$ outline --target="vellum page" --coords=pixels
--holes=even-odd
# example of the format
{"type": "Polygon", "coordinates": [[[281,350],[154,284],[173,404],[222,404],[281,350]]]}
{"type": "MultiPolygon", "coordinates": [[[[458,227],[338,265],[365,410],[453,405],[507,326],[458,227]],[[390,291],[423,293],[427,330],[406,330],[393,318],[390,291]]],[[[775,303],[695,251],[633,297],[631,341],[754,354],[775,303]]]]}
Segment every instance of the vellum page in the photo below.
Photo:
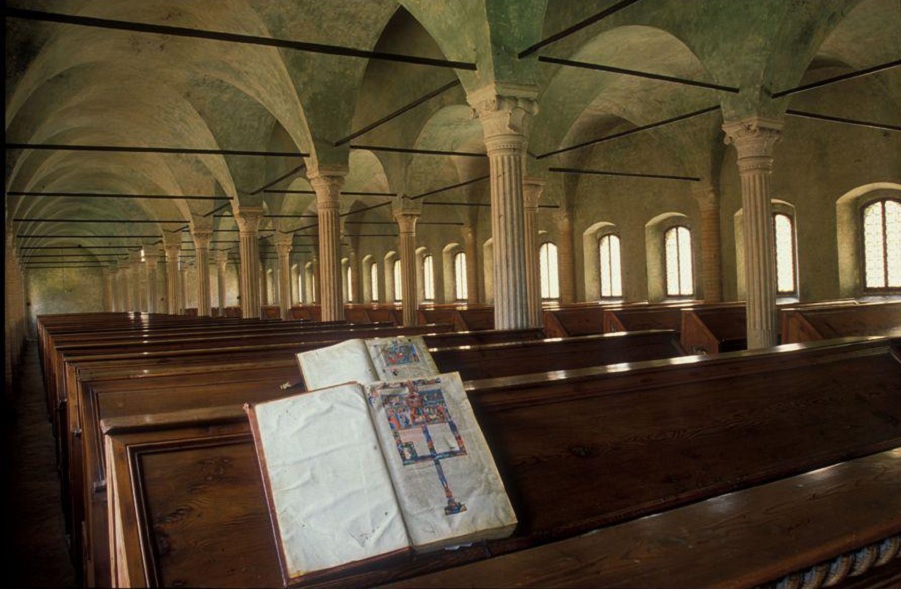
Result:
{"type": "Polygon", "coordinates": [[[427,377],[437,375],[439,371],[430,354],[422,336],[399,336],[401,337],[373,338],[365,340],[371,360],[378,376],[369,381],[358,381],[365,383],[376,381],[402,380],[427,377]]]}
{"type": "Polygon", "coordinates": [[[296,354],[306,390],[313,390],[354,381],[362,383],[369,383],[379,379],[372,365],[366,345],[362,339],[353,339],[329,346],[296,354]]]}
{"type": "Polygon", "coordinates": [[[484,437],[472,411],[459,374],[455,372],[419,380],[373,383],[367,387],[370,408],[394,484],[408,532],[414,548],[425,550],[486,539],[507,537],[512,533],[517,520],[484,437]]]}
{"type": "Polygon", "coordinates": [[[407,548],[409,542],[391,483],[360,385],[354,383],[254,405],[260,445],[269,482],[268,486],[287,573],[292,578],[316,571],[407,548]]]}

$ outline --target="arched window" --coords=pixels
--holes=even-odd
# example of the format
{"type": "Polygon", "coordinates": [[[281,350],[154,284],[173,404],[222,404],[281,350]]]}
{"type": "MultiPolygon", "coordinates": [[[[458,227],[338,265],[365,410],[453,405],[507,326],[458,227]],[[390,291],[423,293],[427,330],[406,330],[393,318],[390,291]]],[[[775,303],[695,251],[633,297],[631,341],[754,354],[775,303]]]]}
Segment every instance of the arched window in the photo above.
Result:
{"type": "Polygon", "coordinates": [[[550,242],[545,242],[540,247],[539,252],[539,256],[541,292],[541,299],[559,299],[559,279],[557,257],[557,249],[556,245],[550,242]]]}
{"type": "Polygon", "coordinates": [[[457,252],[454,257],[455,287],[455,299],[459,301],[464,301],[468,298],[466,262],[466,254],[463,252],[457,252]]]}
{"type": "Polygon", "coordinates": [[[379,298],[378,266],[374,261],[369,267],[370,293],[370,298],[372,302],[378,302],[379,298]]]}
{"type": "Polygon", "coordinates": [[[345,268],[345,302],[353,303],[353,274],[351,265],[348,263],[345,268]]]}
{"type": "Polygon", "coordinates": [[[614,234],[606,234],[598,242],[599,251],[600,293],[601,298],[622,298],[622,285],[620,249],[620,238],[614,234]]]}
{"type": "Polygon", "coordinates": [[[863,279],[864,289],[870,291],[887,291],[901,288],[901,201],[890,199],[874,201],[864,208],[862,214],[863,236],[863,279]]]}
{"type": "Polygon", "coordinates": [[[774,221],[776,286],[778,295],[797,294],[797,287],[795,258],[795,232],[793,220],[789,215],[782,213],[776,213],[772,216],[774,221]]]}
{"type": "Polygon", "coordinates": [[[393,262],[393,272],[394,294],[394,299],[396,303],[402,301],[402,273],[401,260],[395,259],[393,262]]]}
{"type": "Polygon", "coordinates": [[[666,282],[666,296],[693,296],[693,280],[691,242],[691,232],[686,226],[674,226],[666,231],[664,235],[666,282]]]}
{"type": "Polygon", "coordinates": [[[425,254],[422,259],[423,291],[423,299],[426,301],[433,302],[435,298],[434,287],[433,258],[431,254],[425,254]]]}

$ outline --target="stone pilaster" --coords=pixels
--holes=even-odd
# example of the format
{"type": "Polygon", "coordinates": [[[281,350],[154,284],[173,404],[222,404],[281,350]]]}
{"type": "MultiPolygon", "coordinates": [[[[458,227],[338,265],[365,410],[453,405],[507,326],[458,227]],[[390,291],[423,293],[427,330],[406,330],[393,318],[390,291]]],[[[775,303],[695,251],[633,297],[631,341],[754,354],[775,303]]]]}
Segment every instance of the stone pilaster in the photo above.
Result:
{"type": "Polygon", "coordinates": [[[701,243],[702,281],[704,292],[704,301],[709,302],[722,302],[721,250],[720,206],[718,194],[711,185],[692,192],[699,205],[701,224],[701,243]]]}
{"type": "Polygon", "coordinates": [[[530,322],[527,286],[525,226],[523,198],[523,159],[526,153],[530,119],[537,111],[537,89],[530,87],[491,85],[470,94],[468,99],[481,121],[489,161],[492,220],[492,234],[494,238],[495,329],[515,329],[528,327],[530,322]]]}
{"type": "Polygon", "coordinates": [[[104,311],[109,312],[115,311],[113,292],[113,286],[112,282],[113,276],[113,269],[109,266],[101,268],[102,279],[103,283],[102,287],[103,307],[104,311]]]}
{"type": "Polygon", "coordinates": [[[227,293],[226,288],[226,281],[228,257],[228,250],[220,250],[216,252],[215,259],[217,270],[218,302],[219,316],[225,317],[226,297],[227,293]]]}
{"type": "Polygon", "coordinates": [[[415,233],[416,222],[421,215],[421,208],[407,196],[397,198],[393,205],[393,214],[399,228],[399,246],[401,266],[402,286],[402,313],[404,326],[415,326],[417,322],[417,293],[416,270],[415,233]]]}
{"type": "Polygon", "coordinates": [[[317,169],[309,178],[311,185],[316,192],[318,217],[319,245],[319,299],[323,321],[344,320],[344,309],[342,297],[342,284],[340,254],[340,226],[339,222],[340,192],[346,173],[345,169],[335,169],[331,170],[317,169]]]}
{"type": "Polygon", "coordinates": [[[157,250],[149,250],[145,249],[145,261],[147,292],[147,311],[150,313],[157,313],[158,294],[157,291],[157,273],[159,258],[159,254],[157,250]]]}
{"type": "Polygon", "coordinates": [[[566,304],[576,302],[575,254],[574,247],[574,225],[572,215],[567,212],[561,212],[555,218],[559,237],[558,246],[558,266],[560,297],[561,303],[566,304]]]}
{"type": "Polygon", "coordinates": [[[240,293],[242,313],[243,318],[259,318],[261,313],[260,261],[259,240],[259,226],[263,219],[263,207],[240,207],[235,213],[235,218],[239,227],[240,277],[240,293]]]}
{"type": "Polygon", "coordinates": [[[168,313],[172,315],[179,314],[180,310],[179,303],[179,262],[180,244],[165,244],[167,271],[167,299],[168,313]]]}
{"type": "Polygon", "coordinates": [[[540,271],[538,221],[538,205],[544,186],[544,180],[528,178],[523,181],[525,246],[525,257],[528,299],[529,322],[531,327],[543,327],[543,317],[540,284],[540,271]]]}
{"type": "Polygon", "coordinates": [[[178,295],[179,299],[179,306],[181,314],[187,314],[188,301],[187,292],[188,294],[187,285],[188,279],[189,263],[185,262],[180,266],[179,287],[178,295]]]}
{"type": "Polygon", "coordinates": [[[756,117],[751,119],[724,124],[723,128],[726,133],[726,142],[735,146],[737,153],[737,161],[741,178],[746,260],[747,308],[747,331],[748,349],[764,348],[777,344],[775,268],[771,207],[770,178],[773,167],[773,149],[781,135],[782,121],[756,117]]]}
{"type": "Polygon", "coordinates": [[[212,230],[193,229],[192,235],[195,246],[196,283],[197,287],[197,302],[198,316],[210,316],[211,287],[209,269],[209,245],[212,235],[212,230]]]}
{"type": "Polygon", "coordinates": [[[276,242],[276,246],[278,258],[279,282],[279,299],[280,313],[283,320],[290,319],[290,309],[292,304],[291,295],[290,257],[293,246],[293,234],[281,234],[276,242]]]}

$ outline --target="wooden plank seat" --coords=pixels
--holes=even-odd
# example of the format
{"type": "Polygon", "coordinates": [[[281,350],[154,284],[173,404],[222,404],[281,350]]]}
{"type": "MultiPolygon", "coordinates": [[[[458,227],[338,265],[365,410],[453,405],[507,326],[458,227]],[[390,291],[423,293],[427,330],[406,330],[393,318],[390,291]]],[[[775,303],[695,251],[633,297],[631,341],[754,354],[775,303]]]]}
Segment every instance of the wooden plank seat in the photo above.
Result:
{"type": "Polygon", "coordinates": [[[602,317],[603,306],[599,304],[591,306],[565,307],[543,310],[544,324],[545,333],[547,337],[566,337],[604,333],[602,317]]]}
{"type": "MultiPolygon", "coordinates": [[[[715,357],[694,357],[466,382],[469,395],[521,523],[512,537],[343,574],[320,585],[358,587],[380,585],[554,542],[717,497],[734,497],[736,492],[901,446],[901,366],[885,338],[861,338],[789,346],[762,351],[728,353],[715,357]]],[[[112,568],[117,584],[270,587],[280,583],[270,524],[246,417],[239,407],[113,418],[104,422],[113,538],[112,568]]],[[[806,506],[801,499],[782,511],[789,516],[806,506]]],[[[789,525],[789,520],[775,519],[772,526],[789,525]]],[[[821,524],[835,530],[829,518],[821,524]]],[[[897,511],[889,518],[898,525],[897,511]]]]}
{"type": "Polygon", "coordinates": [[[901,301],[896,302],[852,304],[782,309],[780,315],[782,342],[789,343],[812,341],[841,337],[867,335],[879,335],[891,337],[901,337],[901,301]]]}
{"type": "Polygon", "coordinates": [[[716,305],[707,305],[682,309],[681,332],[680,339],[683,347],[687,353],[715,355],[720,353],[745,349],[747,345],[746,306],[742,303],[725,303],[716,305]]]}
{"type": "Polygon", "coordinates": [[[611,333],[625,331],[653,329],[673,329],[681,339],[682,319],[682,309],[695,308],[704,304],[702,303],[681,303],[679,304],[656,304],[640,306],[636,305],[604,309],[603,314],[604,333],[611,333]]]}

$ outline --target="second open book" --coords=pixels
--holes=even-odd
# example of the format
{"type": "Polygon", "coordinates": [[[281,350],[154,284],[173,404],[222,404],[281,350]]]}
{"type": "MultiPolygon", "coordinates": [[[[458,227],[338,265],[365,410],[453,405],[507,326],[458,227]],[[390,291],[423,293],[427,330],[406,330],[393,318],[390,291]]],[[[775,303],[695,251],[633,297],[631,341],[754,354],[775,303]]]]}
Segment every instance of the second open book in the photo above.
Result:
{"type": "MultiPolygon", "coordinates": [[[[489,448],[475,418],[458,373],[438,374],[420,338],[382,338],[378,341],[358,340],[357,350],[389,349],[388,365],[407,369],[399,379],[329,383],[327,377],[317,377],[318,390],[246,406],[258,452],[286,585],[315,573],[331,572],[405,551],[427,551],[511,535],[517,521],[489,448]],[[419,363],[420,377],[411,366],[419,363]]],[[[332,369],[332,378],[344,380],[351,365],[363,360],[347,352],[353,346],[343,345],[336,350],[346,363],[332,369]]],[[[317,351],[319,362],[328,355],[327,348],[317,351]]],[[[298,359],[302,367],[310,358],[298,359]]]]}

